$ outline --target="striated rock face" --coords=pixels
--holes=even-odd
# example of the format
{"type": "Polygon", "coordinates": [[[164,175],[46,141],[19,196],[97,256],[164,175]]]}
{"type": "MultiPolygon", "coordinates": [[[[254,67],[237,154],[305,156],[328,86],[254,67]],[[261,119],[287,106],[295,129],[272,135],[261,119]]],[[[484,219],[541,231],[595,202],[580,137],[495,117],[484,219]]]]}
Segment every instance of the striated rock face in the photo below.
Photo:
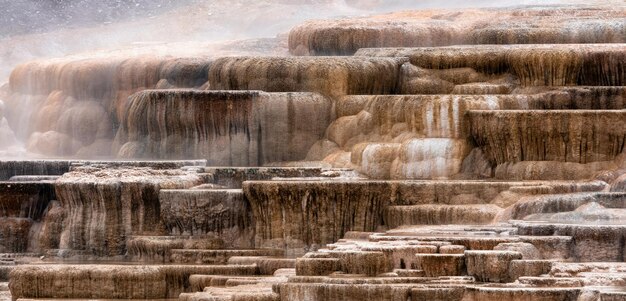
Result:
{"type": "Polygon", "coordinates": [[[118,158],[144,158],[167,159],[200,158],[207,159],[209,166],[257,166],[270,162],[293,161],[304,159],[312,144],[321,138],[331,119],[332,102],[319,94],[309,93],[268,93],[252,91],[152,90],[137,93],[130,97],[129,102],[124,111],[120,128],[116,136],[116,143],[119,147],[118,158]]]}
{"type": "Polygon", "coordinates": [[[63,59],[30,62],[16,67],[10,77],[10,96],[6,101],[6,115],[10,125],[17,129],[16,136],[25,141],[28,151],[49,156],[111,157],[111,143],[124,112],[128,96],[140,90],[155,88],[190,87],[200,87],[206,82],[210,60],[205,58],[165,57],[150,55],[143,55],[118,53],[71,57],[63,59]]]}
{"type": "Polygon", "coordinates": [[[483,9],[441,10],[424,10],[350,19],[309,21],[291,30],[289,37],[290,53],[297,55],[351,55],[361,48],[376,47],[425,47],[470,44],[532,44],[555,43],[625,43],[626,24],[623,19],[625,9],[621,6],[587,7],[563,6],[550,7],[483,9]]]}
{"type": "Polygon", "coordinates": [[[41,250],[60,249],[60,242],[62,233],[65,227],[65,221],[67,216],[66,212],[59,202],[55,200],[48,205],[44,213],[44,217],[41,223],[41,227],[39,230],[39,235],[29,242],[32,246],[35,242],[37,247],[29,246],[33,249],[41,250]]]}
{"type": "MultiPolygon", "coordinates": [[[[589,87],[587,88],[570,88],[533,94],[499,95],[428,95],[346,96],[337,100],[335,105],[337,117],[328,128],[325,139],[316,143],[306,158],[312,160],[323,160],[336,166],[352,166],[370,178],[387,179],[423,179],[452,177],[460,173],[475,172],[471,162],[464,163],[471,169],[463,170],[463,160],[467,158],[473,144],[470,123],[467,112],[475,110],[516,110],[539,109],[589,109],[603,107],[614,109],[624,109],[624,90],[616,88],[589,87]],[[350,161],[346,162],[345,156],[349,156],[350,161]]],[[[615,125],[617,133],[621,130],[619,116],[620,110],[607,115],[598,112],[601,119],[608,118],[608,123],[615,125]]],[[[483,168],[487,177],[491,176],[491,169],[497,162],[492,161],[483,168]]],[[[566,175],[546,176],[535,179],[567,179],[566,175]]],[[[509,167],[510,177],[523,173],[509,167]]],[[[598,171],[612,163],[607,163],[593,168],[598,171]]],[[[491,119],[492,115],[488,115],[491,123],[500,125],[499,121],[491,119]]],[[[528,111],[516,111],[511,113],[523,114],[528,111]]],[[[487,112],[484,114],[505,114],[487,112]]],[[[492,130],[500,133],[498,128],[492,130]]],[[[598,123],[597,127],[604,127],[598,123]]]]}
{"type": "Polygon", "coordinates": [[[41,220],[50,201],[55,200],[55,192],[52,182],[0,182],[0,216],[5,217],[17,217],[37,220],[41,220]]]}
{"type": "Polygon", "coordinates": [[[241,189],[244,181],[270,180],[274,178],[295,178],[316,177],[320,177],[324,170],[318,167],[234,167],[205,167],[204,172],[211,174],[214,182],[217,185],[232,189],[241,189]]]}
{"type": "Polygon", "coordinates": [[[396,91],[400,66],[407,60],[403,58],[362,58],[340,57],[312,57],[308,58],[290,57],[228,57],[214,60],[209,73],[210,88],[214,90],[260,90],[268,92],[316,92],[329,96],[339,96],[353,94],[391,94],[396,91]]]}
{"type": "MultiPolygon", "coordinates": [[[[507,209],[500,218],[500,220],[513,219],[523,219],[530,216],[540,217],[549,214],[557,214],[561,212],[571,212],[582,206],[594,203],[609,208],[622,208],[626,207],[626,193],[610,193],[596,192],[594,193],[560,194],[552,194],[537,196],[529,196],[521,199],[516,203],[507,209]]],[[[584,221],[581,218],[580,222],[584,221]]]]}
{"type": "Polygon", "coordinates": [[[570,44],[566,45],[544,44],[536,45],[482,45],[416,48],[372,48],[359,50],[356,55],[371,57],[408,57],[412,65],[427,69],[448,69],[457,73],[438,73],[439,77],[457,84],[461,81],[480,82],[496,75],[511,74],[524,86],[569,86],[573,85],[592,86],[621,86],[625,84],[626,74],[624,63],[626,56],[623,50],[626,44],[570,44]]]}
{"type": "Polygon", "coordinates": [[[51,182],[47,181],[45,182],[0,182],[0,252],[25,252],[33,250],[39,250],[38,245],[38,241],[40,233],[38,227],[32,227],[43,221],[47,215],[48,208],[55,198],[54,186],[51,182]],[[33,228],[33,233],[31,236],[31,228],[33,228]]]}
{"type": "Polygon", "coordinates": [[[29,265],[21,266],[13,270],[10,275],[11,279],[10,288],[14,299],[23,298],[70,298],[123,299],[159,299],[174,298],[189,289],[189,276],[193,274],[251,275],[256,273],[255,265],[225,266],[169,265],[145,265],[141,266],[123,265],[50,265],[29,265]]]}
{"type": "Polygon", "coordinates": [[[506,182],[448,181],[340,181],[327,180],[319,181],[286,181],[256,181],[244,182],[243,190],[251,208],[256,230],[256,247],[270,247],[284,249],[290,253],[298,254],[305,250],[314,250],[325,244],[336,241],[349,231],[361,231],[370,232],[384,226],[397,226],[418,222],[422,224],[435,223],[448,223],[462,216],[467,223],[488,223],[501,209],[496,205],[484,205],[496,201],[499,194],[523,183],[506,182]]]}
{"type": "Polygon", "coordinates": [[[351,185],[347,183],[319,181],[308,182],[296,181],[280,181],[276,182],[262,181],[244,182],[243,189],[252,209],[256,230],[256,246],[281,248],[296,254],[302,254],[303,250],[314,249],[324,244],[334,242],[343,236],[347,231],[372,231],[383,224],[383,209],[389,200],[384,197],[389,194],[383,192],[390,187],[382,183],[370,183],[363,185],[351,185]]]}
{"type": "Polygon", "coordinates": [[[495,205],[478,204],[474,205],[469,205],[428,205],[406,206],[393,206],[388,209],[386,213],[386,220],[389,221],[389,227],[392,228],[404,225],[435,224],[489,224],[502,209],[495,205]]]}
{"type": "MultiPolygon", "coordinates": [[[[5,106],[3,101],[0,97],[0,155],[4,156],[7,155],[15,155],[19,154],[19,148],[17,144],[18,142],[16,137],[7,120],[4,115],[5,106]]],[[[0,96],[2,96],[3,92],[0,92],[0,96]]]]}
{"type": "Polygon", "coordinates": [[[29,160],[25,161],[19,160],[2,160],[0,163],[0,180],[5,181],[14,176],[29,175],[61,175],[69,170],[72,161],[38,160],[29,160]]]}
{"type": "Polygon", "coordinates": [[[552,110],[554,111],[473,111],[469,112],[470,126],[473,138],[477,145],[481,147],[491,162],[498,164],[507,162],[530,161],[553,161],[583,163],[613,160],[624,151],[626,136],[626,110],[604,111],[587,111],[583,110],[569,111],[552,110]]]}
{"type": "Polygon", "coordinates": [[[106,256],[123,255],[126,251],[126,240],[131,235],[164,233],[164,229],[160,217],[160,206],[158,198],[160,189],[189,188],[204,182],[200,174],[175,170],[154,170],[146,168],[120,169],[103,169],[91,167],[84,167],[68,173],[56,181],[55,188],[58,199],[67,212],[67,224],[61,237],[60,248],[65,249],[82,250],[97,256],[106,256]]]}
{"type": "Polygon", "coordinates": [[[525,181],[526,180],[576,180],[591,179],[602,171],[615,169],[619,166],[613,161],[608,161],[592,162],[585,164],[571,162],[551,161],[522,161],[518,162],[507,162],[496,166],[495,170],[494,177],[498,179],[505,179],[525,181]]]}
{"type": "MultiPolygon", "coordinates": [[[[624,242],[626,239],[626,229],[623,225],[623,219],[618,223],[613,225],[609,224],[603,224],[585,223],[581,221],[569,221],[565,223],[546,224],[545,222],[537,222],[531,221],[519,223],[519,234],[524,235],[546,235],[553,236],[557,235],[566,236],[572,236],[573,242],[570,251],[572,260],[579,262],[624,262],[624,242]]],[[[551,222],[547,218],[546,222],[551,222]]]]}
{"type": "Polygon", "coordinates": [[[218,189],[216,190],[160,190],[159,197],[161,218],[167,231],[173,235],[185,235],[200,236],[213,235],[220,239],[225,247],[236,248],[254,248],[254,228],[250,206],[244,199],[243,192],[239,189],[218,189]]]}
{"type": "Polygon", "coordinates": [[[475,277],[478,282],[512,282],[509,278],[509,266],[511,261],[522,259],[522,254],[514,251],[465,251],[466,262],[467,266],[468,274],[475,277]]]}
{"type": "Polygon", "coordinates": [[[30,229],[33,223],[33,220],[28,218],[8,217],[0,217],[0,252],[5,253],[13,253],[26,252],[28,247],[30,229]]]}

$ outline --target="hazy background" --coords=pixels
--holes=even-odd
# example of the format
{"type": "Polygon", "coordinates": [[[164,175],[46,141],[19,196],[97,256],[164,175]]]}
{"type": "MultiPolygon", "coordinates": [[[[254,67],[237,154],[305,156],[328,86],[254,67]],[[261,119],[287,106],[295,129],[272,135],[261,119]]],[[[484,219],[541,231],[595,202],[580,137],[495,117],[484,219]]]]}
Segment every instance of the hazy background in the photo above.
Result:
{"type": "Polygon", "coordinates": [[[9,73],[16,64],[38,58],[57,57],[78,52],[129,47],[135,47],[139,45],[185,42],[213,43],[228,40],[271,37],[288,32],[290,28],[308,19],[330,18],[365,15],[396,10],[441,7],[473,7],[565,3],[587,3],[591,1],[527,0],[517,1],[469,0],[459,1],[423,0],[419,1],[397,0],[279,0],[275,1],[211,0],[0,0],[0,85],[7,80],[9,73]]]}

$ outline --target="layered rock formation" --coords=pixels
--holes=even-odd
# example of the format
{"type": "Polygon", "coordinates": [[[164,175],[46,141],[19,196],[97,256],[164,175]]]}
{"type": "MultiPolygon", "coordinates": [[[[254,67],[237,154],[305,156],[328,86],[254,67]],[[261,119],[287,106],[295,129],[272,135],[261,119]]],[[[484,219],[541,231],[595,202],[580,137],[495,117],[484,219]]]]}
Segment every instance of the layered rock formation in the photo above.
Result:
{"type": "Polygon", "coordinates": [[[126,241],[131,235],[163,233],[164,229],[160,216],[159,190],[171,188],[189,188],[204,182],[200,174],[187,172],[167,170],[153,170],[144,168],[126,169],[103,169],[88,167],[83,167],[66,174],[55,182],[55,188],[58,199],[67,212],[67,224],[60,238],[60,249],[81,250],[99,256],[109,256],[122,255],[126,253],[126,241]]]}
{"type": "Polygon", "coordinates": [[[218,300],[553,300],[592,301],[624,299],[626,227],[626,116],[624,4],[612,6],[565,6],[406,12],[358,19],[308,22],[290,32],[291,54],[357,54],[351,57],[250,56],[213,58],[100,55],[30,63],[15,69],[7,93],[10,126],[26,119],[31,128],[20,127],[16,138],[28,138],[30,149],[55,155],[114,155],[127,161],[64,161],[0,162],[0,210],[0,281],[10,280],[11,298],[178,298],[185,301],[218,300]],[[180,159],[176,161],[133,161],[138,158],[180,159]]]}
{"type": "Polygon", "coordinates": [[[116,138],[116,143],[119,147],[118,158],[148,158],[167,159],[198,158],[207,159],[209,164],[215,166],[257,166],[271,162],[295,161],[304,159],[308,150],[314,142],[321,138],[332,117],[332,104],[330,100],[318,94],[312,93],[266,93],[255,91],[229,91],[156,90],[141,92],[133,95],[126,106],[116,138]]]}
{"type": "Polygon", "coordinates": [[[222,242],[221,244],[231,248],[254,248],[254,226],[250,206],[244,198],[243,192],[238,189],[195,189],[193,190],[161,190],[159,196],[161,216],[165,227],[171,235],[185,235],[200,236],[211,235],[219,238],[222,242]]]}
{"type": "Polygon", "coordinates": [[[540,44],[536,45],[483,45],[411,48],[378,48],[362,49],[357,52],[356,56],[379,57],[408,57],[414,69],[405,72],[405,76],[419,77],[415,79],[405,79],[404,90],[425,92],[435,89],[436,93],[462,93],[475,94],[468,83],[479,82],[488,82],[490,85],[474,86],[474,90],[482,90],[486,94],[509,94],[511,84],[525,86],[569,86],[573,85],[602,86],[623,86],[625,78],[623,44],[540,44]],[[513,79],[505,79],[511,75],[513,79]]]}
{"type": "Polygon", "coordinates": [[[602,161],[612,161],[625,150],[626,142],[626,110],[604,111],[597,110],[593,111],[580,110],[564,111],[559,110],[541,111],[472,111],[468,114],[473,138],[476,143],[485,153],[491,162],[498,164],[507,162],[530,161],[555,161],[581,163],[586,163],[602,161]]]}
{"type": "Polygon", "coordinates": [[[128,55],[122,52],[110,54],[97,54],[92,57],[76,57],[56,60],[31,62],[16,67],[10,78],[10,96],[7,100],[6,112],[11,126],[17,129],[16,136],[25,140],[28,151],[51,156],[111,157],[111,144],[126,105],[127,97],[137,91],[153,88],[200,87],[207,81],[207,71],[211,60],[204,58],[145,56],[128,55]]]}
{"type": "MultiPolygon", "coordinates": [[[[38,226],[44,221],[52,202],[55,198],[54,187],[50,181],[42,182],[34,182],[0,182],[0,246],[1,252],[6,253],[25,252],[34,250],[38,250],[38,226]]],[[[44,248],[51,245],[44,244],[44,248]]]]}
{"type": "Polygon", "coordinates": [[[295,28],[290,32],[289,41],[290,53],[297,55],[351,55],[361,48],[384,47],[425,47],[470,44],[531,44],[560,43],[625,43],[624,7],[618,5],[613,7],[608,6],[589,8],[561,7],[557,9],[550,7],[483,9],[445,10],[426,10],[410,12],[400,12],[384,15],[350,19],[309,21],[295,28]]]}
{"type": "Polygon", "coordinates": [[[396,92],[399,68],[407,60],[403,58],[363,58],[341,57],[239,57],[228,57],[215,60],[210,67],[209,80],[211,89],[226,90],[260,90],[268,92],[317,92],[329,96],[339,96],[351,94],[392,94],[396,92]]]}

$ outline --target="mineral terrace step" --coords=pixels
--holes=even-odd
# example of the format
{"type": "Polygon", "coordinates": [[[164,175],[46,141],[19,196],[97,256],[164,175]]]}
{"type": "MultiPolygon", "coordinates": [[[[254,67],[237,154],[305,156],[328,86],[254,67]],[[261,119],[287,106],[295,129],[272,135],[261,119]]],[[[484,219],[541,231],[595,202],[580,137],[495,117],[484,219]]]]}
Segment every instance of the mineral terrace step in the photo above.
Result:
{"type": "Polygon", "coordinates": [[[132,236],[127,242],[128,255],[134,258],[146,261],[154,260],[155,261],[169,262],[172,250],[177,249],[204,249],[219,250],[224,249],[224,243],[222,239],[213,235],[204,235],[190,236],[132,236]]]}
{"type": "Polygon", "coordinates": [[[190,249],[173,249],[171,252],[170,263],[187,264],[223,264],[228,262],[229,258],[236,256],[263,256],[278,257],[284,255],[284,251],[277,249],[258,249],[236,250],[212,250],[190,249]]]}
{"type": "Polygon", "coordinates": [[[386,210],[386,220],[389,227],[394,228],[404,225],[430,225],[453,224],[489,224],[494,218],[503,209],[495,205],[487,204],[472,204],[470,205],[425,205],[403,206],[389,206],[386,210]]]}
{"type": "Polygon", "coordinates": [[[555,235],[572,236],[572,244],[570,252],[570,257],[576,261],[591,262],[613,261],[621,263],[624,259],[624,245],[619,242],[626,237],[626,225],[616,224],[612,224],[552,223],[525,221],[520,221],[515,223],[519,230],[520,235],[548,236],[555,235]]]}
{"type": "Polygon", "coordinates": [[[509,269],[510,263],[514,260],[518,260],[522,259],[522,253],[511,251],[493,251],[465,251],[466,264],[467,268],[467,272],[469,276],[473,276],[478,282],[511,282],[512,280],[510,276],[509,269]]]}
{"type": "Polygon", "coordinates": [[[476,144],[483,150],[490,161],[499,164],[508,162],[531,161],[557,161],[562,162],[585,163],[605,161],[613,161],[621,152],[623,147],[615,147],[623,144],[626,133],[626,110],[474,110],[468,112],[471,135],[476,144]],[[561,136],[563,132],[568,132],[568,137],[561,136]]]}
{"type": "Polygon", "coordinates": [[[254,238],[252,214],[249,204],[245,199],[242,189],[164,189],[159,192],[159,197],[161,218],[168,232],[173,235],[199,235],[221,237],[224,248],[254,248],[254,238]]]}
{"type": "Polygon", "coordinates": [[[518,280],[520,284],[528,285],[534,287],[581,287],[585,285],[584,277],[520,277],[518,280]]]}
{"type": "Polygon", "coordinates": [[[228,259],[227,263],[231,265],[243,265],[256,264],[259,270],[259,274],[264,275],[272,275],[277,269],[291,268],[296,269],[296,258],[279,258],[263,256],[233,256],[228,259]]]}
{"type": "Polygon", "coordinates": [[[529,44],[527,45],[466,45],[442,47],[390,48],[365,48],[358,51],[356,56],[377,57],[408,57],[413,65],[429,69],[472,68],[488,74],[498,74],[507,71],[518,77],[523,86],[571,86],[578,85],[601,86],[622,86],[626,84],[623,77],[623,50],[626,44],[529,44]],[[593,64],[605,64],[615,66],[616,68],[597,70],[593,64]],[[546,72],[546,63],[551,66],[550,72],[546,72]],[[486,55],[490,59],[483,59],[486,55]]]}
{"type": "Polygon", "coordinates": [[[212,174],[214,183],[228,188],[237,189],[241,189],[243,181],[271,180],[273,178],[295,178],[318,177],[322,175],[323,169],[316,167],[207,167],[203,169],[207,173],[212,174]]]}
{"type": "Polygon", "coordinates": [[[216,275],[192,275],[189,277],[190,289],[193,292],[202,292],[208,287],[217,287],[234,286],[235,283],[241,284],[264,283],[270,283],[287,282],[287,276],[238,276],[216,275]]]}
{"type": "Polygon", "coordinates": [[[533,298],[539,297],[543,298],[538,300],[552,300],[573,301],[577,300],[581,290],[580,288],[563,288],[541,287],[537,288],[533,287],[497,286],[470,286],[466,288],[464,300],[472,301],[491,300],[501,300],[516,301],[537,300],[533,298]]]}
{"type": "Polygon", "coordinates": [[[453,276],[461,276],[466,275],[466,259],[464,254],[416,254],[417,259],[417,263],[414,268],[420,269],[424,271],[426,277],[453,276]]]}
{"type": "Polygon", "coordinates": [[[27,298],[98,299],[156,299],[175,298],[189,287],[189,275],[196,274],[243,275],[255,275],[257,270],[256,265],[112,265],[78,265],[67,264],[63,265],[22,265],[15,268],[11,273],[11,287],[14,300],[21,298],[27,298]],[[45,282],[56,285],[38,285],[45,282]]]}
{"type": "Polygon", "coordinates": [[[181,301],[201,301],[205,300],[220,301],[242,300],[269,301],[280,301],[279,295],[273,292],[272,285],[271,283],[262,283],[258,284],[251,284],[228,287],[207,287],[203,292],[189,293],[185,293],[181,294],[178,300],[181,301]]]}

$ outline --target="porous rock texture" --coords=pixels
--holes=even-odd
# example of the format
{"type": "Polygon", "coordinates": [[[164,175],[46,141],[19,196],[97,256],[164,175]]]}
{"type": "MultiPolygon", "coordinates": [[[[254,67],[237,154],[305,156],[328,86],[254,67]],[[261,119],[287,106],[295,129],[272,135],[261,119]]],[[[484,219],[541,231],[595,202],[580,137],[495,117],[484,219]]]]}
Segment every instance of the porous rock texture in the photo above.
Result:
{"type": "Polygon", "coordinates": [[[271,162],[295,161],[304,159],[310,147],[321,138],[332,117],[332,104],[330,100],[318,94],[312,93],[266,93],[258,91],[210,91],[188,90],[149,90],[133,94],[124,109],[120,127],[116,136],[117,156],[123,158],[185,159],[194,158],[207,159],[210,166],[258,166],[271,162]]]}

